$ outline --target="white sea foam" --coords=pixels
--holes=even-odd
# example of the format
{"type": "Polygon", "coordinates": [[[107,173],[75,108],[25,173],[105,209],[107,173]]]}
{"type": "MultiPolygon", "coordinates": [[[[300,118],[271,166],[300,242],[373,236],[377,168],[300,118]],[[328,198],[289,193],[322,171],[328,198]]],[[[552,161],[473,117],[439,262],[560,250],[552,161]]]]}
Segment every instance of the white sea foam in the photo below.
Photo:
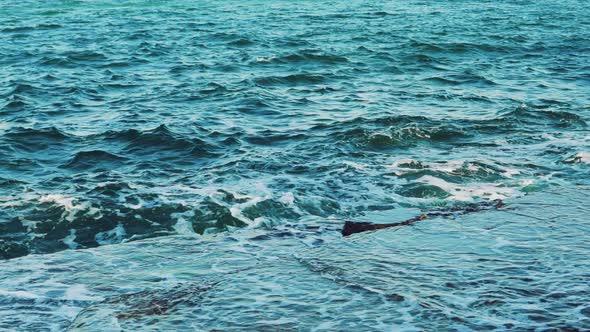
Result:
{"type": "Polygon", "coordinates": [[[504,167],[504,171],[503,175],[508,178],[512,178],[514,175],[518,175],[522,173],[517,169],[510,168],[504,167]]]}
{"type": "MultiPolygon", "coordinates": [[[[163,200],[173,199],[175,203],[180,203],[191,206],[204,197],[207,197],[217,204],[226,207],[230,212],[233,217],[245,223],[250,227],[258,227],[268,222],[265,217],[260,217],[253,219],[249,218],[243,214],[244,210],[266,200],[273,199],[295,208],[295,196],[290,192],[284,192],[281,196],[269,189],[265,182],[254,182],[250,180],[234,184],[238,188],[247,188],[247,192],[238,192],[229,190],[225,187],[209,186],[198,188],[181,185],[166,187],[165,194],[162,195],[163,200]],[[228,193],[234,198],[241,202],[228,202],[225,198],[228,193]],[[181,196],[191,195],[193,199],[182,199],[181,196]]],[[[184,213],[174,214],[177,221],[174,227],[180,234],[194,234],[192,227],[187,219],[190,216],[184,213]]],[[[217,233],[218,229],[213,228],[204,231],[204,234],[217,233]]]]}
{"type": "Polygon", "coordinates": [[[272,60],[276,59],[276,56],[269,56],[267,57],[258,57],[256,58],[256,62],[263,63],[271,62],[272,60]]]}
{"type": "Polygon", "coordinates": [[[243,210],[265,200],[269,198],[267,195],[263,197],[255,197],[243,203],[232,205],[229,209],[232,216],[237,219],[241,220],[245,222],[251,226],[256,226],[257,223],[253,220],[243,215],[243,210]]]}
{"type": "Polygon", "coordinates": [[[181,213],[175,213],[170,215],[177,220],[173,227],[178,234],[189,235],[196,235],[191,222],[188,218],[194,217],[196,211],[189,211],[181,213]]]}
{"type": "Polygon", "coordinates": [[[142,199],[138,197],[136,197],[134,198],[138,201],[137,202],[136,204],[132,204],[128,202],[123,203],[124,206],[134,210],[140,209],[146,206],[147,205],[145,201],[142,199]]]}
{"type": "Polygon", "coordinates": [[[0,296],[6,296],[18,298],[27,299],[38,299],[42,297],[38,295],[30,292],[18,290],[14,291],[4,290],[0,289],[0,296]]]}
{"type": "Polygon", "coordinates": [[[101,245],[116,243],[123,241],[126,234],[126,232],[122,224],[120,223],[115,227],[108,231],[100,232],[95,235],[95,239],[98,244],[101,245]]]}
{"type": "Polygon", "coordinates": [[[42,203],[51,203],[55,204],[64,208],[64,213],[62,214],[62,218],[68,221],[72,222],[78,214],[82,212],[88,215],[98,218],[100,217],[100,210],[97,208],[91,206],[89,202],[78,202],[76,198],[67,196],[60,194],[50,194],[46,195],[43,195],[38,198],[38,201],[42,203]]]}
{"type": "Polygon", "coordinates": [[[11,125],[9,123],[1,122],[0,123],[0,134],[2,134],[7,130],[11,128],[11,125]]]}
{"type": "Polygon", "coordinates": [[[62,206],[68,211],[70,211],[76,209],[77,207],[74,203],[75,198],[59,194],[50,194],[48,195],[44,195],[39,198],[39,202],[44,203],[54,203],[58,205],[62,206]]]}
{"type": "Polygon", "coordinates": [[[279,200],[282,203],[288,205],[294,205],[295,200],[294,196],[291,192],[287,192],[283,194],[279,200]]]}
{"type": "Polygon", "coordinates": [[[74,284],[67,288],[63,297],[63,298],[67,300],[84,301],[93,301],[102,300],[103,298],[99,296],[93,296],[91,292],[87,289],[85,285],[81,284],[74,284]]]}
{"type": "Polygon", "coordinates": [[[17,198],[18,197],[11,195],[7,195],[9,196],[0,196],[0,207],[7,207],[5,208],[12,207],[17,207],[22,205],[26,200],[17,198]]]}
{"type": "Polygon", "coordinates": [[[367,165],[349,161],[345,161],[342,163],[347,166],[357,170],[363,170],[367,168],[367,165]]]}
{"type": "Polygon", "coordinates": [[[79,244],[75,242],[76,236],[76,230],[74,229],[70,229],[69,235],[65,237],[62,241],[65,244],[71,249],[75,249],[79,247],[79,244]]]}
{"type": "MultiPolygon", "coordinates": [[[[409,172],[412,172],[416,169],[412,166],[420,166],[420,168],[428,169],[434,171],[449,173],[454,173],[465,167],[470,171],[475,172],[479,170],[482,167],[473,161],[465,159],[452,160],[441,162],[422,162],[412,159],[400,159],[385,167],[395,170],[396,175],[403,175],[409,172]]],[[[489,165],[493,165],[494,168],[503,171],[499,174],[507,178],[509,178],[522,173],[517,169],[499,165],[493,161],[484,159],[479,159],[475,161],[489,165]]]]}
{"type": "Polygon", "coordinates": [[[419,162],[413,159],[406,158],[404,159],[400,159],[393,162],[392,165],[386,167],[395,168],[403,167],[403,165],[414,164],[420,163],[419,162]]]}
{"type": "Polygon", "coordinates": [[[479,183],[479,182],[462,185],[445,181],[445,180],[428,175],[419,178],[415,181],[439,187],[451,195],[449,199],[460,201],[471,201],[479,197],[483,197],[491,199],[504,199],[518,195],[519,191],[515,188],[507,187],[500,183],[479,183]]]}
{"type": "Polygon", "coordinates": [[[590,152],[581,152],[576,155],[582,163],[590,164],[590,152]]]}
{"type": "Polygon", "coordinates": [[[571,157],[565,160],[566,162],[575,163],[579,163],[590,164],[590,152],[579,152],[577,153],[571,157]]]}
{"type": "Polygon", "coordinates": [[[518,182],[510,179],[517,175],[521,175],[521,171],[517,169],[504,166],[490,160],[484,159],[480,159],[473,161],[466,159],[451,160],[442,162],[423,162],[413,159],[400,159],[385,167],[392,169],[395,175],[400,176],[414,173],[422,169],[426,169],[430,171],[445,173],[452,175],[457,175],[460,170],[465,168],[472,172],[476,172],[483,167],[480,163],[491,166],[495,169],[497,174],[503,177],[505,181],[495,183],[487,182],[477,182],[477,178],[473,178],[474,182],[469,182],[461,184],[449,182],[434,176],[428,175],[423,176],[415,181],[436,186],[446,191],[451,195],[448,199],[463,201],[471,201],[477,198],[501,199],[521,195],[519,188],[533,183],[534,179],[529,179],[518,182]]]}

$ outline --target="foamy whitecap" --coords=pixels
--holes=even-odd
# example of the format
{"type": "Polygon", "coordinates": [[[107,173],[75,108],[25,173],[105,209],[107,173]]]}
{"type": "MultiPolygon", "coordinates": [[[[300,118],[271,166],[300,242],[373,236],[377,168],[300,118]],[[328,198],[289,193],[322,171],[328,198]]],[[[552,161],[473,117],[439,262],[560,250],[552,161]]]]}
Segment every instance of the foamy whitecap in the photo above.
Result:
{"type": "Polygon", "coordinates": [[[263,63],[267,63],[272,61],[277,58],[275,57],[277,56],[268,56],[266,57],[262,56],[264,57],[258,57],[256,58],[256,62],[263,63]]]}
{"type": "Polygon", "coordinates": [[[19,199],[15,196],[9,195],[11,196],[0,196],[0,206],[3,207],[9,208],[10,207],[17,207],[22,205],[26,201],[23,199],[19,199]]]}
{"type": "MultiPolygon", "coordinates": [[[[393,170],[395,175],[400,176],[411,173],[416,172],[416,170],[425,169],[436,172],[441,172],[453,175],[458,173],[460,170],[465,169],[471,172],[476,172],[487,165],[496,170],[496,174],[506,178],[511,178],[522,173],[520,170],[501,165],[492,160],[484,159],[471,160],[465,159],[460,159],[437,162],[424,162],[413,159],[406,159],[408,158],[394,161],[395,162],[385,167],[393,170]]],[[[486,172],[490,170],[485,167],[486,172]]]]}
{"type": "Polygon", "coordinates": [[[581,152],[577,154],[577,156],[581,162],[588,164],[590,164],[590,152],[581,152]]]}
{"type": "Polygon", "coordinates": [[[267,195],[263,197],[255,197],[243,203],[231,205],[229,208],[231,215],[235,218],[245,222],[251,226],[255,226],[259,223],[243,215],[243,211],[247,208],[256,205],[256,204],[265,200],[269,198],[267,195]]]}
{"type": "Polygon", "coordinates": [[[503,175],[508,178],[512,178],[513,176],[521,174],[521,173],[522,172],[517,169],[505,167],[503,175]]]}
{"type": "Polygon", "coordinates": [[[344,164],[345,165],[354,169],[359,170],[363,170],[367,168],[367,165],[354,162],[349,161],[345,161],[344,164]]]}
{"type": "Polygon", "coordinates": [[[451,195],[448,199],[460,201],[472,201],[477,198],[498,199],[505,199],[509,197],[517,196],[519,193],[516,188],[507,187],[500,183],[481,183],[457,184],[445,181],[445,180],[428,175],[425,175],[416,180],[418,182],[439,187],[451,195]]]}
{"type": "Polygon", "coordinates": [[[393,162],[391,165],[385,167],[394,168],[409,168],[406,166],[411,165],[418,165],[421,163],[418,161],[413,159],[405,158],[404,159],[400,159],[393,162]]]}
{"type": "Polygon", "coordinates": [[[590,153],[588,152],[579,152],[574,155],[564,160],[565,162],[570,163],[579,163],[590,164],[590,153]]]}
{"type": "Polygon", "coordinates": [[[39,202],[44,203],[54,203],[58,205],[62,206],[68,211],[74,210],[76,207],[73,202],[75,201],[75,197],[70,197],[60,194],[50,194],[39,197],[39,202]]]}
{"type": "Polygon", "coordinates": [[[47,195],[43,195],[38,198],[39,203],[51,203],[55,204],[64,208],[64,211],[62,215],[62,218],[70,222],[74,221],[77,216],[81,213],[98,218],[99,218],[101,214],[99,209],[95,207],[92,207],[88,201],[84,202],[79,202],[76,198],[59,194],[49,194],[47,195]]]}
{"type": "Polygon", "coordinates": [[[287,205],[294,205],[295,199],[293,193],[289,192],[286,192],[284,195],[279,198],[279,202],[280,202],[287,205]]]}
{"type": "Polygon", "coordinates": [[[71,249],[75,249],[79,247],[79,244],[75,242],[76,236],[76,230],[74,229],[70,229],[69,231],[69,235],[65,237],[62,241],[65,244],[71,249]]]}
{"type": "Polygon", "coordinates": [[[104,232],[100,232],[95,235],[95,240],[98,244],[102,245],[122,242],[127,234],[122,224],[120,223],[112,229],[104,232]]]}

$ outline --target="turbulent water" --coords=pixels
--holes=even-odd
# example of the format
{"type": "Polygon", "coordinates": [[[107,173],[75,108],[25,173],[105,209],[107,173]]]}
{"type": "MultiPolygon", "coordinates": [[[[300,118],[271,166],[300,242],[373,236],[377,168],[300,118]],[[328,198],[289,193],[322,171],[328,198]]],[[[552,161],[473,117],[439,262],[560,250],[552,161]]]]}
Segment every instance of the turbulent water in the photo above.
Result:
{"type": "Polygon", "coordinates": [[[589,254],[587,212],[590,177],[590,4],[585,1],[387,1],[0,1],[0,260],[0,303],[0,328],[37,330],[134,329],[212,329],[367,330],[589,328],[590,276],[584,259],[589,254]],[[452,232],[437,222],[418,228],[367,235],[348,241],[337,236],[344,219],[396,221],[431,208],[501,198],[517,207],[527,194],[543,213],[531,218],[501,212],[455,219],[452,232]],[[494,234],[482,220],[499,221],[512,225],[494,234]],[[546,246],[571,252],[564,256],[539,253],[546,246]],[[551,215],[570,220],[564,229],[555,229],[551,215]],[[138,308],[115,314],[121,307],[132,306],[135,297],[143,299],[138,308]],[[557,213],[542,201],[572,206],[557,213]],[[155,251],[148,268],[143,245],[155,251]],[[514,281],[523,292],[502,290],[514,281]],[[463,255],[452,245],[462,242],[468,247],[463,255]],[[163,301],[164,313],[147,307],[163,301]],[[242,297],[232,293],[243,279],[242,297]],[[178,302],[194,311],[173,310],[178,302]],[[60,274],[76,270],[77,280],[60,274]],[[494,253],[488,246],[511,247],[494,253]],[[252,255],[263,264],[246,263],[252,255]],[[293,313],[308,312],[308,321],[293,313]],[[461,229],[470,219],[477,226],[461,229]],[[530,246],[513,243],[532,241],[530,246]]]}

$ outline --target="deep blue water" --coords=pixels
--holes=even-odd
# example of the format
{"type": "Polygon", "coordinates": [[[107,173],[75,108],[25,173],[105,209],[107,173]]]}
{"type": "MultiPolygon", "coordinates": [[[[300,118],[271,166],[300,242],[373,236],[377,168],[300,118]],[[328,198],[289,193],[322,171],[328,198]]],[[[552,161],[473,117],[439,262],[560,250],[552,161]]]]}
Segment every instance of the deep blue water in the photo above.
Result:
{"type": "MultiPolygon", "coordinates": [[[[324,233],[335,234],[344,219],[396,221],[403,213],[500,198],[511,204],[528,195],[555,203],[556,192],[568,190],[559,203],[576,202],[570,217],[582,223],[590,181],[590,4],[586,1],[387,1],[0,1],[0,256],[8,265],[34,261],[80,255],[66,249],[104,248],[123,255],[126,242],[154,238],[172,247],[176,238],[198,247],[209,240],[207,261],[227,256],[228,237],[243,241],[251,235],[273,237],[279,228],[287,232],[328,223],[324,233]]],[[[433,305],[457,312],[456,330],[546,326],[583,329],[590,311],[576,304],[578,319],[562,321],[542,311],[536,320],[508,305],[509,316],[476,319],[440,299],[433,305]]],[[[287,314],[265,319],[292,330],[341,330],[349,328],[384,330],[453,328],[441,317],[413,315],[423,321],[431,318],[443,325],[410,324],[406,318],[395,324],[389,321],[321,325],[325,315],[310,323],[283,322],[287,314]]],[[[105,294],[87,299],[49,325],[30,325],[28,329],[65,328],[80,310],[105,294]]],[[[558,246],[577,230],[581,241],[571,255],[587,253],[588,224],[564,231],[550,246],[558,246]]],[[[371,241],[359,246],[333,238],[338,245],[322,254],[329,260],[349,251],[371,253],[371,241]]],[[[14,298],[30,281],[0,289],[0,306],[14,309],[14,298]]],[[[298,252],[297,245],[276,240],[265,251],[298,252]]],[[[542,222],[532,233],[544,239],[553,237],[542,222]]],[[[579,271],[573,290],[590,281],[587,272],[579,271]]],[[[449,257],[416,252],[416,261],[449,257]]],[[[196,330],[216,327],[226,330],[231,324],[193,325],[196,330]]],[[[19,319],[0,320],[0,328],[14,328],[19,319]]],[[[310,246],[329,241],[319,234],[317,240],[301,240],[310,246]]],[[[280,276],[281,265],[259,273],[280,276]]],[[[519,297],[512,294],[498,301],[512,305],[519,297]]],[[[370,299],[356,300],[354,308],[371,305],[370,299]]],[[[498,237],[521,236],[516,227],[498,237]]],[[[393,255],[378,264],[397,264],[393,255]]],[[[362,296],[352,290],[339,298],[362,296]]],[[[384,237],[396,244],[395,231],[384,237]]],[[[418,235],[412,245],[425,246],[418,235]]],[[[2,277],[10,278],[12,270],[4,269],[2,277]]],[[[34,313],[22,320],[36,322],[34,313]]],[[[421,296],[405,294],[405,301],[421,296]]],[[[450,240],[439,238],[441,248],[450,240]]]]}

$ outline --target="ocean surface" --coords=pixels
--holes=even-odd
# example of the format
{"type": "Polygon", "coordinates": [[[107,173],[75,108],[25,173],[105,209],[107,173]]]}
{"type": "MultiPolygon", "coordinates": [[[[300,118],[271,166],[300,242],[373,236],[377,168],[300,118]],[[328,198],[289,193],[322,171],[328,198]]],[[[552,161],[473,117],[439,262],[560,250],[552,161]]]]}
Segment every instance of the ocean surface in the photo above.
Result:
{"type": "Polygon", "coordinates": [[[0,331],[234,330],[279,331],[590,330],[590,85],[590,1],[445,1],[423,0],[397,1],[29,1],[0,0],[0,331]],[[506,209],[427,221],[411,226],[342,238],[339,232],[345,220],[397,222],[426,211],[495,199],[505,200],[506,209]]]}

